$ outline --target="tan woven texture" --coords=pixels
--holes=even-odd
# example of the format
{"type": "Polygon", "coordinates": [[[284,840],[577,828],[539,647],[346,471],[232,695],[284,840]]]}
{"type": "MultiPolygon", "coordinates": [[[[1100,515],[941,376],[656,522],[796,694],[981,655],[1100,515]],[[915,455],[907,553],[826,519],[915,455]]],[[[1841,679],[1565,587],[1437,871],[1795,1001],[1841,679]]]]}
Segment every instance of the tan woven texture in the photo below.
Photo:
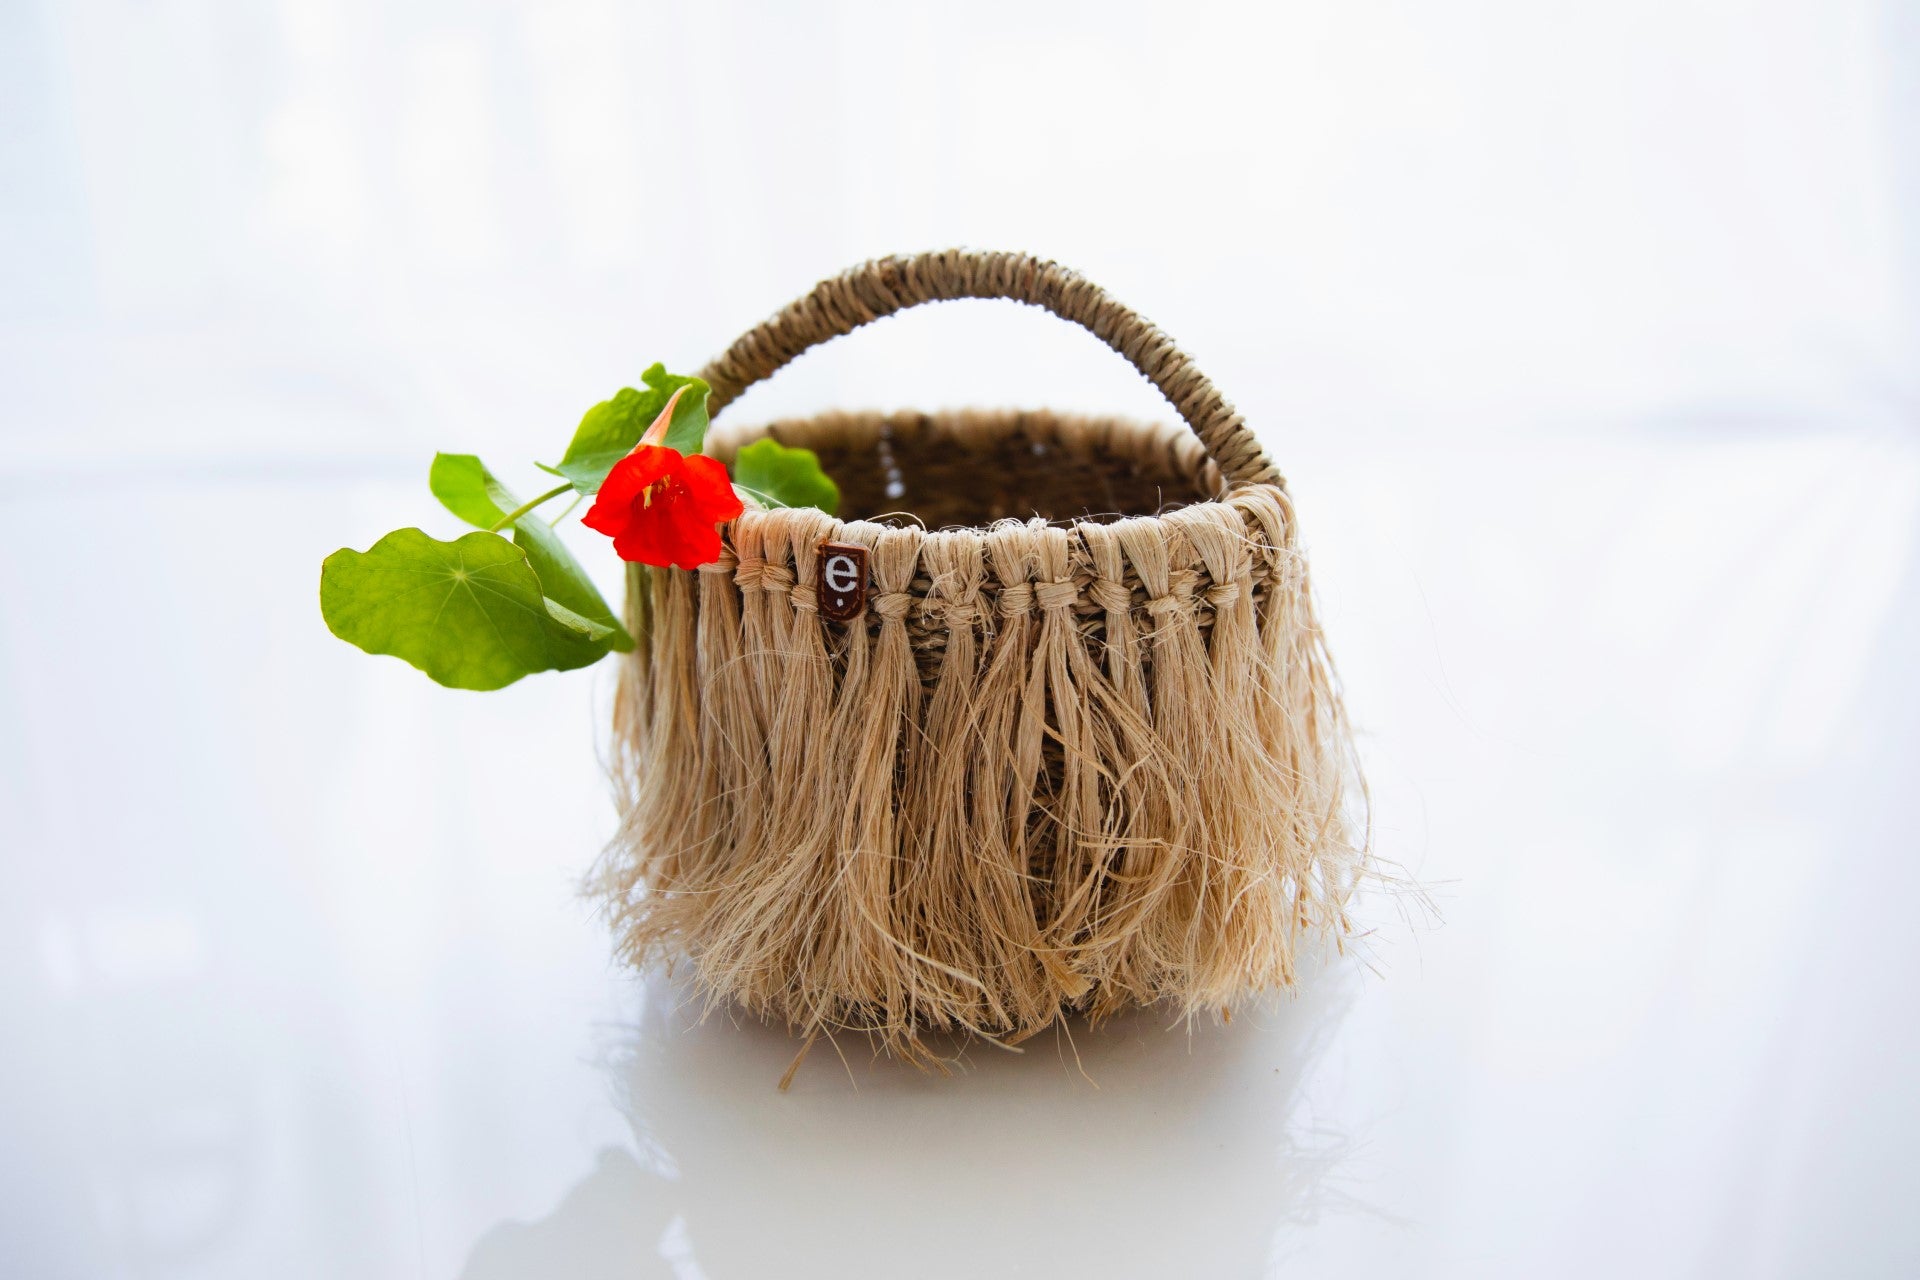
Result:
{"type": "Polygon", "coordinates": [[[718,457],[761,434],[815,449],[843,489],[842,515],[752,508],[727,528],[722,560],[699,571],[634,571],[628,611],[639,646],[626,660],[616,705],[613,761],[624,821],[596,876],[627,956],[637,964],[688,956],[709,999],[787,1021],[806,1034],[871,1031],[887,1049],[933,1063],[924,1033],[950,1029],[1013,1043],[1066,1016],[1166,1001],[1188,1013],[1226,1009],[1251,993],[1293,985],[1301,956],[1347,934],[1346,901],[1364,866],[1360,783],[1284,485],[1238,414],[1162,332],[1072,272],[1022,255],[953,252],[874,261],[825,283],[742,338],[705,371],[716,410],[811,346],[915,303],[963,297],[1008,298],[1044,307],[1099,335],[1165,393],[1192,431],[1038,412],[834,414],[710,437],[718,457]],[[815,590],[820,545],[831,540],[870,548],[866,612],[845,625],[821,617],[815,590]]]}

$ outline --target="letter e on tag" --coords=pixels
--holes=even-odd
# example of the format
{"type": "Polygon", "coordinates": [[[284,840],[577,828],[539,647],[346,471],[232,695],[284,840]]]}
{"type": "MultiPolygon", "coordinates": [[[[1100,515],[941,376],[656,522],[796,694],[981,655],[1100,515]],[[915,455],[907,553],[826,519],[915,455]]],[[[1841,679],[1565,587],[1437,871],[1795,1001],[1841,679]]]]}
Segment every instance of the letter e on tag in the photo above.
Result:
{"type": "Polygon", "coordinates": [[[826,542],[819,549],[817,594],[819,611],[830,620],[844,623],[860,615],[864,610],[867,591],[868,548],[858,544],[826,542]]]}

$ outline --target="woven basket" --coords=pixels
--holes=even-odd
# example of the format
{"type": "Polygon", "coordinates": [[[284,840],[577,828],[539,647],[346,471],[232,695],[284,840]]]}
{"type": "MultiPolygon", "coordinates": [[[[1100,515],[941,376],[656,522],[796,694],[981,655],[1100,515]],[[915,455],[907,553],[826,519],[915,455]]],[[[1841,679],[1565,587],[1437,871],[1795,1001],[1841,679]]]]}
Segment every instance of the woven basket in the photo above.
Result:
{"type": "Polygon", "coordinates": [[[1361,796],[1342,709],[1314,615],[1285,484],[1241,418],[1165,334],[1069,270],[1024,255],[951,252],[876,260],[826,282],[749,333],[705,370],[714,412],[812,346],[914,304],[959,297],[1016,299],[1082,325],[1126,357],[1174,404],[1190,431],[1039,412],[832,414],[709,438],[720,458],[759,434],[814,449],[843,489],[842,520],[811,510],[750,510],[727,527],[722,559],[698,571],[634,572],[628,612],[639,645],[625,664],[616,704],[614,766],[624,821],[597,875],[627,957],[637,964],[689,955],[705,993],[806,1031],[870,1030],[887,1049],[926,1059],[921,1032],[947,1028],[1013,1042],[1074,1011],[1098,1015],[1168,999],[1190,1014],[1293,983],[1301,949],[1346,935],[1345,903],[1365,860],[1349,811],[1361,796]]]}

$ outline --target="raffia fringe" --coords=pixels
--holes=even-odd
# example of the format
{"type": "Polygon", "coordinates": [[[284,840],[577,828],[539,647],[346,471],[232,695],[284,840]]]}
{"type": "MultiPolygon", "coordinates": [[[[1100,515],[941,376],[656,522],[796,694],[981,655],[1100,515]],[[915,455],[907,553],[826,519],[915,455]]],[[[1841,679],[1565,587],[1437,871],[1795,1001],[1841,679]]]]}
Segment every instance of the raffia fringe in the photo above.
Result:
{"type": "Polygon", "coordinates": [[[1256,991],[1292,986],[1303,951],[1349,932],[1345,904],[1366,863],[1352,817],[1358,785],[1344,714],[1313,610],[1286,491],[1263,482],[1164,515],[1061,527],[1038,521],[939,532],[835,521],[815,511],[751,511],[730,527],[725,558],[701,571],[636,573],[628,607],[639,646],[625,662],[616,703],[613,760],[624,820],[595,877],[627,958],[638,965],[688,955],[707,996],[815,1033],[866,1029],[892,1051],[924,1059],[923,1031],[944,1028],[1015,1042],[1075,1010],[1098,1016],[1164,999],[1190,1012],[1221,1009],[1256,991]],[[871,548],[866,616],[844,626],[821,618],[814,593],[817,548],[829,538],[871,548]]]}

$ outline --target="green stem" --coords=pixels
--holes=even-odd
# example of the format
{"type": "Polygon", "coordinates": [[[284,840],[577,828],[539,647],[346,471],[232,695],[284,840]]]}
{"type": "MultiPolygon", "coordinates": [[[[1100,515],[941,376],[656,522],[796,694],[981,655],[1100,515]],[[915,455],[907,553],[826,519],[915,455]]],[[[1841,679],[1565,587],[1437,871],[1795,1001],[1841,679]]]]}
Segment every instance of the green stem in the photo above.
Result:
{"type": "Polygon", "coordinates": [[[561,485],[525,503],[503,517],[488,528],[487,532],[495,533],[511,525],[521,517],[544,503],[574,488],[570,483],[561,485]]]}

